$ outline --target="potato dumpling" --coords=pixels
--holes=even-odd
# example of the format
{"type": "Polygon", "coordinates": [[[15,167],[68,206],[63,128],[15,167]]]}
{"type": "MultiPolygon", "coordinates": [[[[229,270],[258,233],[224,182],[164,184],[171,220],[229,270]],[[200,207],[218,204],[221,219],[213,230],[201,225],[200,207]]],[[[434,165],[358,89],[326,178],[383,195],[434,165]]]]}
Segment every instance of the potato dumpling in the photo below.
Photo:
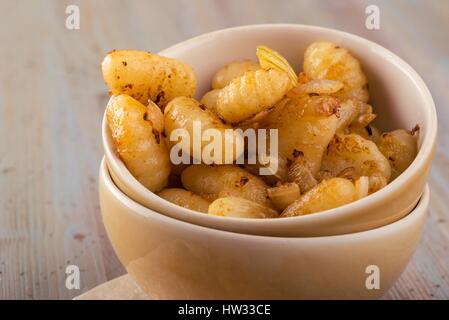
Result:
{"type": "Polygon", "coordinates": [[[353,178],[356,179],[361,176],[371,176],[378,173],[388,181],[391,174],[391,170],[389,162],[379,150],[374,142],[363,138],[356,134],[336,134],[332,141],[331,141],[323,158],[321,169],[331,172],[335,176],[336,176],[349,169],[353,178]]]}
{"type": "Polygon", "coordinates": [[[356,199],[361,199],[365,197],[369,194],[370,188],[369,178],[365,176],[361,176],[361,177],[356,180],[355,180],[354,184],[356,193],[356,199]]]}
{"type": "Polygon", "coordinates": [[[353,183],[347,179],[341,178],[334,178],[323,181],[303,195],[300,198],[290,205],[282,212],[281,217],[286,217],[310,214],[335,208],[349,203],[357,199],[357,194],[353,183]]]}
{"type": "Polygon", "coordinates": [[[217,111],[221,118],[230,123],[238,123],[255,116],[257,114],[273,107],[276,102],[282,99],[286,92],[292,88],[292,81],[287,73],[271,69],[269,70],[259,69],[255,71],[249,71],[240,77],[234,79],[225,87],[220,90],[216,106],[217,111]]]}
{"type": "Polygon", "coordinates": [[[209,91],[204,94],[200,101],[200,103],[205,105],[210,111],[216,114],[217,112],[217,102],[220,91],[219,89],[216,89],[209,91]]]}
{"type": "Polygon", "coordinates": [[[279,210],[284,210],[288,206],[299,198],[301,194],[299,186],[293,182],[287,182],[271,188],[267,189],[268,196],[272,202],[275,208],[279,210]]]}
{"type": "Polygon", "coordinates": [[[312,80],[305,83],[301,83],[290,91],[288,92],[287,96],[299,96],[309,94],[332,94],[337,92],[343,88],[344,84],[339,81],[323,79],[315,79],[317,80],[312,80]]]}
{"type": "Polygon", "coordinates": [[[145,105],[150,99],[162,108],[172,99],[179,96],[186,96],[190,97],[194,95],[196,90],[196,78],[192,68],[183,62],[173,59],[142,51],[128,50],[117,50],[109,53],[104,59],[102,65],[102,70],[104,79],[109,88],[111,94],[128,94],[145,105]]]}
{"type": "Polygon", "coordinates": [[[351,133],[357,134],[364,138],[365,139],[370,140],[376,143],[377,143],[380,137],[380,131],[374,125],[370,124],[364,127],[358,126],[351,126],[348,131],[351,133]]]}
{"type": "Polygon", "coordinates": [[[192,165],[183,171],[181,175],[182,184],[186,189],[195,193],[211,201],[221,197],[234,196],[244,198],[268,207],[273,206],[267,196],[267,189],[268,187],[264,181],[258,177],[251,174],[245,170],[235,165],[229,165],[209,166],[201,164],[199,165],[192,165]]]}
{"type": "Polygon", "coordinates": [[[131,97],[126,95],[113,95],[107,106],[107,119],[111,134],[118,154],[128,169],[135,178],[150,190],[155,192],[159,191],[167,185],[170,172],[170,163],[168,151],[160,130],[163,126],[160,115],[154,114],[161,111],[157,108],[152,107],[147,107],[131,97]]]}
{"type": "Polygon", "coordinates": [[[313,42],[306,50],[304,54],[304,60],[303,69],[308,78],[313,79],[324,79],[340,81],[344,84],[343,88],[334,95],[344,98],[356,99],[364,102],[368,102],[369,98],[367,83],[367,79],[362,70],[359,62],[348,50],[330,42],[313,42]]]}
{"type": "Polygon", "coordinates": [[[231,217],[246,218],[274,218],[280,215],[273,209],[264,206],[260,204],[243,198],[237,197],[223,197],[225,198],[220,198],[212,202],[212,203],[209,207],[208,212],[210,215],[231,217]]]}
{"type": "Polygon", "coordinates": [[[158,195],[164,199],[180,206],[193,210],[200,212],[207,213],[210,203],[210,202],[203,198],[189,191],[179,188],[168,188],[161,191],[158,195]]]}
{"type": "Polygon", "coordinates": [[[380,137],[377,143],[379,149],[385,157],[389,160],[392,171],[392,179],[394,179],[402,173],[413,161],[417,154],[417,142],[415,136],[409,131],[402,129],[384,133],[380,137]]]}
{"type": "Polygon", "coordinates": [[[304,96],[300,98],[289,99],[282,108],[277,109],[265,119],[263,127],[268,128],[277,128],[279,138],[278,145],[280,154],[287,159],[292,160],[298,152],[303,154],[308,167],[314,176],[320,168],[322,156],[328,144],[336,132],[338,121],[336,114],[339,104],[338,99],[328,96],[304,96]]]}
{"type": "MultiPolygon", "coordinates": [[[[166,106],[164,114],[165,132],[169,139],[173,131],[177,129],[185,129],[189,134],[190,143],[187,145],[182,145],[182,150],[188,154],[198,159],[201,155],[195,157],[194,148],[194,140],[195,134],[194,129],[194,124],[201,125],[201,130],[197,131],[202,135],[207,129],[216,129],[220,135],[219,139],[221,143],[221,154],[215,154],[212,149],[210,153],[202,152],[202,160],[208,164],[222,164],[231,162],[239,157],[244,152],[244,141],[241,134],[233,130],[231,126],[223,123],[221,119],[201,104],[192,98],[183,97],[179,97],[174,99],[166,106]],[[225,134],[228,128],[230,135],[225,134]]],[[[201,149],[202,150],[212,143],[211,139],[202,139],[198,135],[195,139],[201,139],[201,149]]],[[[176,141],[172,141],[174,144],[176,141]]]]}
{"type": "Polygon", "coordinates": [[[164,132],[164,117],[163,113],[159,107],[153,102],[150,99],[147,103],[147,108],[146,119],[151,122],[156,130],[160,132],[164,132]]]}
{"type": "Polygon", "coordinates": [[[253,61],[249,60],[244,60],[242,61],[235,61],[231,62],[220,69],[217,72],[213,77],[211,85],[213,89],[219,89],[223,88],[229,84],[232,80],[241,76],[248,71],[254,71],[260,68],[259,64],[253,61]]]}

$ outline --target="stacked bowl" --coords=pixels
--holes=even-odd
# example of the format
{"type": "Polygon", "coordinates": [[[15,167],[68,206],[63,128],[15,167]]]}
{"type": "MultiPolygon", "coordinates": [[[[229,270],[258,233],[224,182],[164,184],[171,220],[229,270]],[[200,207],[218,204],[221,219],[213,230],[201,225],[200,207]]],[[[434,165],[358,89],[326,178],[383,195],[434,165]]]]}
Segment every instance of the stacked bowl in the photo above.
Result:
{"type": "Polygon", "coordinates": [[[310,43],[319,40],[331,41],[347,48],[361,61],[370,83],[370,93],[377,112],[381,115],[381,129],[411,128],[419,124],[418,154],[410,166],[398,177],[384,188],[358,201],[316,214],[278,219],[256,219],[221,217],[203,214],[178,206],[161,198],[147,189],[134,178],[116,153],[105,118],[102,131],[105,156],[100,169],[100,201],[104,224],[115,251],[128,272],[151,298],[168,299],[354,299],[379,298],[389,289],[405,268],[416,248],[420,238],[429,202],[429,191],[426,182],[435,146],[437,126],[435,108],[430,94],[421,78],[408,64],[386,49],[365,39],[339,31],[311,26],[278,24],[247,26],[223,30],[193,38],[162,51],[160,55],[180,59],[193,67],[199,81],[197,91],[199,96],[207,90],[214,72],[229,61],[253,57],[255,47],[264,44],[282,52],[288,60],[297,63],[296,70],[302,62],[299,56],[310,43]]]}

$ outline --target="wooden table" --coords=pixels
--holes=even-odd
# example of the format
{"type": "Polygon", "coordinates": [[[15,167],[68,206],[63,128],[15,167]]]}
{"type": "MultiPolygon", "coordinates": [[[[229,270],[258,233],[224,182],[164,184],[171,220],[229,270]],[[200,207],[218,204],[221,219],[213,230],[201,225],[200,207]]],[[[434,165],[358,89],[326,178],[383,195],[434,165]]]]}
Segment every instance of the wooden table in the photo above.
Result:
{"type": "Polygon", "coordinates": [[[449,3],[445,1],[315,1],[215,0],[137,1],[104,0],[88,1],[0,0],[0,239],[0,299],[69,299],[125,272],[110,247],[101,222],[97,189],[97,174],[102,152],[100,137],[100,124],[107,97],[99,66],[104,54],[113,48],[130,48],[156,51],[193,36],[222,28],[246,24],[283,22],[319,25],[348,31],[370,39],[392,50],[411,64],[422,76],[432,91],[439,115],[439,141],[433,168],[430,175],[431,207],[422,240],[412,261],[397,283],[386,295],[385,299],[449,299],[449,210],[445,207],[449,194],[449,131],[447,123],[449,119],[449,3]],[[70,264],[79,265],[81,272],[81,290],[67,290],[65,286],[65,267],[70,264]],[[81,12],[81,30],[66,30],[65,25],[65,9],[68,4],[77,4],[81,12]],[[380,30],[365,29],[365,7],[373,3],[380,7],[380,30]]]}

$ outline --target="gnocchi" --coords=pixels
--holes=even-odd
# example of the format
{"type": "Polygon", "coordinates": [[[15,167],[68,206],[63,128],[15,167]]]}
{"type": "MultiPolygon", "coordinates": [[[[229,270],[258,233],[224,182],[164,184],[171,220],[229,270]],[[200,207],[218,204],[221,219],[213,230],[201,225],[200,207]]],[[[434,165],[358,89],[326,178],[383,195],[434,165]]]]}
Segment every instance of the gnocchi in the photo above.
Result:
{"type": "Polygon", "coordinates": [[[180,206],[193,210],[200,212],[207,213],[209,208],[210,202],[203,198],[193,193],[181,188],[168,188],[161,191],[158,195],[164,199],[180,206]]]}
{"type": "Polygon", "coordinates": [[[406,130],[400,129],[384,133],[378,138],[377,144],[380,150],[390,163],[392,171],[392,179],[394,179],[406,169],[412,162],[416,156],[417,152],[417,143],[414,133],[406,130]]]}
{"type": "Polygon", "coordinates": [[[251,201],[243,198],[235,197],[224,197],[216,200],[210,205],[208,211],[209,215],[229,217],[248,218],[274,218],[279,216],[276,210],[266,207],[256,202],[251,201]]]}
{"type": "Polygon", "coordinates": [[[238,123],[248,119],[272,107],[277,101],[281,100],[288,90],[292,89],[292,83],[287,73],[271,69],[267,70],[261,69],[254,71],[248,71],[240,77],[234,79],[225,87],[220,90],[217,101],[216,106],[217,113],[227,122],[232,123],[238,123]]]}
{"type": "Polygon", "coordinates": [[[282,184],[278,186],[267,189],[268,196],[272,202],[275,208],[281,211],[283,210],[292,203],[299,198],[301,193],[299,186],[295,183],[290,182],[282,184]]]}
{"type": "Polygon", "coordinates": [[[110,52],[101,63],[103,76],[112,96],[106,108],[106,118],[117,153],[132,175],[147,188],[166,200],[185,208],[213,216],[261,219],[307,215],[338,207],[363,198],[381,189],[398,176],[412,163],[418,152],[417,141],[419,130],[396,130],[382,133],[373,122],[377,116],[369,100],[368,81],[358,60],[348,50],[330,42],[314,42],[304,51],[303,70],[297,74],[284,56],[269,47],[259,45],[255,51],[259,63],[250,60],[232,61],[216,71],[211,80],[209,91],[204,92],[199,102],[195,99],[197,80],[192,68],[183,62],[142,51],[122,50],[110,52]],[[266,130],[264,135],[251,136],[247,130],[266,130]],[[182,161],[174,161],[173,156],[180,152],[186,155],[182,161]],[[211,135],[211,131],[220,133],[218,138],[211,135]],[[187,143],[175,143],[186,138],[187,143]],[[208,148],[212,140],[215,148],[208,148]],[[252,156],[257,153],[256,161],[252,156]],[[265,138],[265,144],[259,144],[265,138]]]}
{"type": "Polygon", "coordinates": [[[211,85],[212,89],[221,89],[228,85],[233,79],[240,77],[245,73],[249,71],[256,71],[261,67],[256,63],[250,60],[244,60],[242,61],[234,61],[228,64],[219,70],[214,76],[212,80],[211,85]]]}
{"type": "Polygon", "coordinates": [[[189,143],[181,143],[182,150],[191,156],[204,161],[208,164],[222,164],[226,163],[226,159],[236,160],[243,152],[244,143],[243,138],[238,132],[230,130],[231,136],[226,133],[226,129],[232,129],[232,127],[222,122],[222,120],[204,106],[192,98],[183,97],[179,97],[174,99],[166,106],[164,114],[164,122],[166,135],[172,140],[171,134],[178,129],[185,129],[189,136],[185,138],[189,143]],[[210,144],[208,139],[201,140],[196,153],[194,149],[195,145],[194,140],[196,136],[201,136],[209,129],[215,129],[219,131],[220,137],[221,152],[217,151],[217,155],[213,149],[208,153],[203,152],[196,155],[210,144]],[[195,123],[198,124],[198,134],[196,134],[195,123]]]}
{"type": "Polygon", "coordinates": [[[220,91],[219,89],[214,89],[204,94],[200,101],[200,103],[204,105],[212,112],[216,114],[217,112],[217,102],[220,91]]]}
{"type": "Polygon", "coordinates": [[[333,140],[331,141],[323,158],[322,169],[331,172],[335,177],[351,167],[353,180],[361,176],[369,176],[375,175],[382,178],[386,181],[390,180],[391,170],[390,163],[380,151],[374,142],[367,140],[356,134],[336,134],[333,140]]]}
{"type": "Polygon", "coordinates": [[[331,179],[322,181],[322,182],[304,194],[300,198],[290,205],[282,212],[281,217],[285,217],[301,215],[305,215],[316,212],[327,210],[338,207],[356,200],[357,196],[356,190],[354,184],[349,180],[342,178],[333,178],[331,179]]]}
{"type": "Polygon", "coordinates": [[[163,121],[159,113],[161,111],[150,103],[150,107],[146,107],[138,101],[131,97],[126,95],[113,95],[108,103],[106,112],[109,128],[118,154],[134,177],[151,191],[159,191],[167,185],[170,172],[170,161],[165,141],[162,136],[163,121]]]}
{"type": "Polygon", "coordinates": [[[314,42],[306,50],[304,54],[304,61],[303,68],[306,75],[311,79],[323,79],[339,81],[344,84],[343,88],[335,94],[340,97],[361,100],[359,101],[368,102],[369,98],[367,79],[361,68],[359,61],[346,49],[339,46],[333,43],[327,42],[314,42]]]}
{"type": "Polygon", "coordinates": [[[250,200],[268,207],[273,207],[267,196],[267,191],[268,185],[260,178],[235,165],[228,165],[210,166],[199,164],[201,165],[191,165],[181,173],[181,180],[183,185],[186,189],[195,193],[211,201],[215,200],[222,197],[231,196],[239,197],[250,200]]]}
{"type": "Polygon", "coordinates": [[[108,86],[111,94],[126,94],[130,96],[144,104],[151,100],[161,107],[164,107],[169,101],[178,96],[186,96],[190,97],[194,95],[196,90],[196,77],[191,67],[181,61],[142,51],[128,50],[114,50],[107,54],[102,63],[102,70],[104,80],[108,86]]]}

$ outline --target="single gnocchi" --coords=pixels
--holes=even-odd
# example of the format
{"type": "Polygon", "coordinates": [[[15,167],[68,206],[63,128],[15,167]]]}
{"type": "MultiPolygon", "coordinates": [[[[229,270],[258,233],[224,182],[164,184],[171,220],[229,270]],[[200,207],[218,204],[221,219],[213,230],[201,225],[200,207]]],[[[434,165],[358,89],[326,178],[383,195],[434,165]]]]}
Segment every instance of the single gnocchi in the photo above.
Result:
{"type": "Polygon", "coordinates": [[[220,91],[219,89],[216,89],[209,91],[205,94],[203,96],[200,101],[200,103],[204,105],[212,112],[216,114],[217,112],[217,104],[218,98],[220,91]]]}
{"type": "Polygon", "coordinates": [[[381,134],[379,130],[376,126],[370,124],[364,127],[360,126],[350,127],[348,131],[350,133],[352,133],[357,134],[365,139],[370,140],[376,143],[378,143],[381,134]]]}
{"type": "Polygon", "coordinates": [[[271,208],[262,205],[256,202],[251,201],[244,198],[236,197],[224,197],[213,201],[208,210],[209,215],[229,217],[248,218],[275,218],[279,216],[278,212],[271,208]]]}
{"type": "Polygon", "coordinates": [[[181,150],[185,152],[191,156],[208,164],[222,164],[231,162],[240,157],[243,152],[244,144],[243,137],[239,132],[232,130],[232,126],[223,123],[221,119],[203,105],[192,98],[183,97],[179,97],[172,100],[165,108],[164,115],[165,132],[170,141],[182,139],[188,143],[181,143],[181,150]],[[203,134],[207,134],[209,129],[215,129],[220,134],[217,138],[220,144],[220,148],[215,149],[211,147],[210,152],[205,152],[209,146],[213,146],[212,141],[212,136],[208,139],[203,139],[203,134]],[[194,148],[198,144],[197,152],[194,148]],[[187,137],[182,136],[188,133],[187,137]],[[199,142],[196,145],[195,139],[199,142]]]}
{"type": "Polygon", "coordinates": [[[155,108],[150,102],[150,107],[146,107],[138,101],[131,97],[126,95],[115,95],[111,97],[106,110],[108,125],[118,154],[128,169],[135,178],[151,191],[159,191],[167,185],[170,172],[170,161],[167,147],[163,138],[162,133],[163,124],[159,108],[155,108]]]}
{"type": "Polygon", "coordinates": [[[301,193],[299,186],[293,182],[282,183],[278,186],[267,189],[268,196],[272,202],[275,208],[281,211],[283,210],[300,197],[301,193]]]}
{"type": "Polygon", "coordinates": [[[292,88],[292,83],[288,74],[283,72],[272,69],[267,70],[261,69],[254,71],[248,71],[240,77],[234,79],[225,87],[220,90],[217,101],[216,108],[217,112],[226,122],[233,123],[238,123],[248,119],[272,107],[277,102],[282,99],[285,94],[292,88]]]}
{"type": "Polygon", "coordinates": [[[256,62],[249,60],[244,60],[242,61],[234,61],[229,63],[219,70],[217,72],[214,76],[211,83],[212,89],[221,89],[228,85],[233,79],[240,77],[245,73],[249,71],[256,71],[261,67],[256,62]]]}
{"type": "Polygon", "coordinates": [[[344,85],[342,89],[334,94],[343,98],[357,99],[364,102],[368,102],[369,98],[367,79],[361,68],[360,62],[346,49],[330,42],[313,42],[306,50],[304,54],[304,61],[303,68],[306,75],[312,80],[319,79],[333,80],[342,82],[344,85]]]}
{"type": "Polygon", "coordinates": [[[142,51],[130,50],[115,50],[107,54],[102,63],[102,70],[104,80],[108,86],[111,94],[127,94],[145,105],[150,99],[162,108],[172,99],[179,96],[186,96],[190,97],[194,95],[196,90],[196,77],[191,67],[181,61],[142,51]]]}
{"type": "Polygon", "coordinates": [[[178,188],[168,188],[161,191],[158,195],[164,199],[180,206],[193,210],[200,212],[207,213],[209,208],[210,202],[203,198],[191,192],[184,189],[178,188]]]}
{"type": "Polygon", "coordinates": [[[337,92],[343,88],[344,84],[340,81],[321,79],[312,80],[301,84],[292,89],[287,95],[293,97],[298,96],[302,96],[308,94],[332,94],[337,92]]]}
{"type": "Polygon", "coordinates": [[[353,179],[357,179],[361,176],[365,176],[369,177],[375,175],[383,178],[387,183],[391,175],[391,168],[389,162],[377,147],[375,143],[356,134],[336,134],[334,138],[330,143],[323,158],[322,169],[330,172],[335,176],[342,174],[348,168],[353,179]]]}
{"type": "Polygon", "coordinates": [[[349,180],[342,178],[333,178],[331,179],[322,181],[322,182],[310,190],[289,206],[282,212],[281,217],[286,217],[311,214],[317,212],[331,209],[350,203],[357,199],[357,193],[354,184],[349,180]]]}
{"type": "Polygon", "coordinates": [[[409,131],[401,129],[381,134],[377,142],[379,149],[382,153],[389,161],[392,169],[392,179],[394,179],[404,171],[413,161],[417,153],[417,143],[415,135],[409,131]]]}
{"type": "Polygon", "coordinates": [[[244,198],[268,207],[273,207],[267,195],[267,191],[268,185],[260,178],[235,165],[228,165],[210,166],[199,164],[201,165],[192,165],[183,171],[181,175],[182,184],[186,189],[195,193],[211,201],[224,197],[233,196],[244,198]]]}

